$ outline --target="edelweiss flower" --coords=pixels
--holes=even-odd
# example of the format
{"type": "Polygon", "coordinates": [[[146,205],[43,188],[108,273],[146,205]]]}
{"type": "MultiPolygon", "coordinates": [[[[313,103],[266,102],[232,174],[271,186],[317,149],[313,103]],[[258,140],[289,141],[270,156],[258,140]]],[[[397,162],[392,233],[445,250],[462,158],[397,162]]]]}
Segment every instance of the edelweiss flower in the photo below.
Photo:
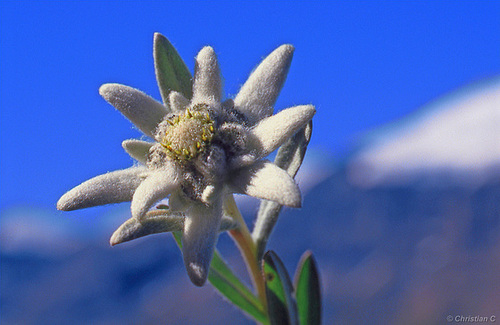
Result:
{"type": "MultiPolygon", "coordinates": [[[[104,84],[99,91],[106,100],[121,112],[146,135],[156,141],[126,140],[122,144],[127,153],[139,162],[138,166],[112,172],[95,177],[74,188],[61,197],[56,206],[61,210],[71,210],[112,203],[131,201],[131,219],[121,227],[120,239],[116,232],[111,239],[111,245],[151,233],[172,230],[176,227],[182,230],[182,249],[184,261],[189,276],[194,284],[200,286],[205,283],[221,223],[225,197],[234,193],[240,193],[294,207],[301,206],[301,197],[299,189],[292,177],[271,162],[262,159],[277,148],[310,120],[316,111],[312,105],[291,107],[272,116],[273,107],[286,77],[293,53],[292,45],[282,45],[269,55],[253,72],[234,100],[229,99],[222,102],[222,90],[220,73],[216,55],[211,47],[204,47],[196,57],[195,73],[192,85],[192,98],[188,99],[190,88],[183,93],[170,91],[162,104],[136,89],[118,84],[104,84]],[[169,197],[169,209],[163,212],[148,213],[149,209],[160,200],[169,197]],[[177,218],[176,226],[169,226],[165,218],[177,218]],[[145,227],[142,234],[133,233],[142,223],[145,227]]],[[[155,34],[155,45],[164,39],[160,34],[155,34]]]]}

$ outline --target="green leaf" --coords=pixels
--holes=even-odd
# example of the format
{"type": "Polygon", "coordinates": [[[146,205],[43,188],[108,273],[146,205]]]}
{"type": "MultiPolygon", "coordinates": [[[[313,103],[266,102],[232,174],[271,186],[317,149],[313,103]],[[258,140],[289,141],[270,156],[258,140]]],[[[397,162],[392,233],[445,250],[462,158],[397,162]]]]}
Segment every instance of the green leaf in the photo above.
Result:
{"type": "MultiPolygon", "coordinates": [[[[263,306],[257,297],[240,280],[232,271],[222,258],[216,249],[211,263],[208,279],[213,286],[224,296],[230,301],[256,320],[261,323],[266,324],[269,322],[263,306]]],[[[174,237],[179,247],[182,247],[181,239],[182,233],[180,232],[173,232],[174,237]]]]}
{"type": "Polygon", "coordinates": [[[213,286],[222,294],[233,303],[255,319],[257,321],[261,323],[268,323],[267,315],[265,314],[263,306],[256,296],[238,279],[227,265],[222,259],[217,251],[215,251],[212,261],[208,279],[213,286]]]}
{"type": "MultiPolygon", "coordinates": [[[[312,132],[312,120],[305,127],[300,130],[292,137],[285,142],[278,150],[274,163],[279,167],[287,171],[290,176],[295,177],[303,161],[312,132]]],[[[257,246],[257,256],[260,258],[264,252],[268,239],[277,221],[282,208],[281,204],[271,201],[261,200],[259,209],[252,236],[257,246]]]]}
{"type": "Polygon", "coordinates": [[[165,104],[168,104],[168,100],[170,91],[176,91],[181,93],[185,98],[190,99],[192,96],[191,74],[184,62],[176,50],[166,37],[158,33],[154,33],[154,45],[153,52],[155,67],[155,72],[162,99],[165,104]]]}
{"type": "Polygon", "coordinates": [[[321,323],[321,305],[320,282],[319,275],[314,257],[310,251],[306,251],[301,258],[295,276],[295,295],[296,299],[300,325],[313,325],[321,323]]]}
{"type": "Polygon", "coordinates": [[[293,287],[289,276],[282,262],[277,255],[277,254],[272,251],[267,251],[263,258],[263,269],[265,278],[268,309],[271,324],[298,324],[296,304],[293,295],[293,287]]]}

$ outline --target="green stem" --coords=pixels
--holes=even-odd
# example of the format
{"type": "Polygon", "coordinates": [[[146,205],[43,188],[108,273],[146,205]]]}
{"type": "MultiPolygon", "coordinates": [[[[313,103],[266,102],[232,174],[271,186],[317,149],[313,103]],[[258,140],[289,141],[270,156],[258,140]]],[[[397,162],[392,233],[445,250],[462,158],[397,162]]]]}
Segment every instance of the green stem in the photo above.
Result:
{"type": "Polygon", "coordinates": [[[246,224],[239,210],[236,205],[233,195],[229,195],[225,203],[226,213],[241,225],[239,228],[229,231],[229,233],[237,245],[246,263],[247,268],[257,292],[259,298],[265,308],[267,314],[267,303],[264,280],[257,256],[257,249],[246,224]]]}

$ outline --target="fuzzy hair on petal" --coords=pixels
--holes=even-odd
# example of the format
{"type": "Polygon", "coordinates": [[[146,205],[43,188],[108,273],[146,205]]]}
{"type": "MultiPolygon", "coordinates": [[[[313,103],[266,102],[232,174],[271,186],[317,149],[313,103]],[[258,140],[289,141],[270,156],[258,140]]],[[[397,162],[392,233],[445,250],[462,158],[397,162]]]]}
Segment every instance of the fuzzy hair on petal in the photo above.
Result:
{"type": "Polygon", "coordinates": [[[102,97],[117,109],[135,125],[140,130],[149,137],[154,138],[153,135],[157,126],[163,119],[170,109],[137,89],[127,86],[119,84],[105,84],[100,87],[99,92],[102,97]]]}
{"type": "Polygon", "coordinates": [[[172,164],[171,168],[166,168],[157,171],[151,172],[149,176],[142,182],[135,192],[132,199],[131,208],[132,217],[138,219],[142,218],[155,203],[171,194],[178,186],[178,178],[177,171],[172,164]]]}
{"type": "Polygon", "coordinates": [[[149,212],[143,219],[139,220],[135,218],[131,218],[121,225],[113,234],[110,240],[110,245],[112,246],[146,236],[159,233],[175,231],[182,231],[184,226],[184,221],[185,217],[181,214],[170,213],[169,211],[160,211],[158,210],[149,212]]]}
{"type": "Polygon", "coordinates": [[[171,91],[169,95],[169,100],[170,106],[173,112],[177,112],[185,110],[186,108],[189,104],[189,100],[184,97],[181,93],[175,91],[171,91]]]}
{"type": "Polygon", "coordinates": [[[61,197],[57,203],[57,209],[67,211],[120,202],[131,201],[135,191],[147,175],[149,171],[144,167],[133,167],[126,169],[107,173],[93,178],[83,183],[69,191],[61,197]]]}
{"type": "Polygon", "coordinates": [[[289,138],[295,134],[298,130],[306,125],[316,112],[314,106],[310,105],[302,105],[286,109],[270,117],[266,118],[257,124],[254,128],[250,130],[250,138],[252,149],[249,151],[253,153],[258,157],[265,157],[280,146],[289,138]]]}
{"type": "Polygon", "coordinates": [[[297,208],[301,206],[301,195],[300,190],[291,176],[285,171],[274,164],[266,160],[267,161],[259,161],[252,165],[242,168],[234,173],[230,180],[230,189],[236,193],[245,194],[257,198],[273,201],[283,205],[297,208]]]}
{"type": "Polygon", "coordinates": [[[190,206],[190,202],[188,198],[183,194],[181,189],[180,189],[171,193],[169,197],[168,206],[169,204],[169,209],[174,212],[182,212],[186,211],[189,207],[190,206]]]}
{"type": "Polygon", "coordinates": [[[251,125],[255,124],[263,118],[272,115],[274,105],[286,79],[293,55],[294,49],[292,45],[286,44],[279,47],[266,57],[257,67],[242,87],[234,100],[236,109],[246,116],[251,125]]]}
{"type": "Polygon", "coordinates": [[[148,157],[150,148],[155,144],[149,142],[133,139],[129,139],[131,140],[126,140],[122,142],[122,146],[127,153],[134,159],[135,159],[143,164],[146,164],[148,157]]]}
{"type": "MultiPolygon", "coordinates": [[[[169,210],[154,210],[147,213],[146,216],[139,220],[135,218],[131,218],[124,223],[115,231],[110,239],[110,245],[113,246],[145,236],[167,232],[183,231],[186,217],[181,213],[176,213],[169,210]]],[[[232,217],[223,216],[221,220],[219,232],[221,232],[230,230],[238,227],[238,223],[231,218],[232,217]]]]}
{"type": "Polygon", "coordinates": [[[184,263],[188,274],[192,282],[197,286],[203,286],[208,276],[210,265],[217,239],[223,212],[221,202],[217,202],[210,206],[199,204],[193,205],[186,215],[182,240],[182,248],[184,263]]]}
{"type": "Polygon", "coordinates": [[[218,62],[214,51],[212,47],[206,46],[197,54],[195,65],[195,72],[193,86],[193,93],[192,104],[205,103],[215,105],[219,105],[222,97],[222,84],[218,62]]]}

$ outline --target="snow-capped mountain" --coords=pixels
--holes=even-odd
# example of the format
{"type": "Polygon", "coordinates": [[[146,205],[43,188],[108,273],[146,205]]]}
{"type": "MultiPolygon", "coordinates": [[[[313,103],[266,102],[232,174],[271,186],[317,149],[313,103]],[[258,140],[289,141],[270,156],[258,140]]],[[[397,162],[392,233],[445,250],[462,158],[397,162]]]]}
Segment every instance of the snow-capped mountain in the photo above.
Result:
{"type": "Polygon", "coordinates": [[[356,156],[350,164],[350,175],[356,184],[368,187],[385,184],[403,184],[409,181],[432,182],[450,181],[466,185],[479,185],[491,178],[500,175],[500,76],[491,80],[475,84],[452,93],[426,106],[407,118],[380,129],[369,136],[364,148],[356,156]]]}

